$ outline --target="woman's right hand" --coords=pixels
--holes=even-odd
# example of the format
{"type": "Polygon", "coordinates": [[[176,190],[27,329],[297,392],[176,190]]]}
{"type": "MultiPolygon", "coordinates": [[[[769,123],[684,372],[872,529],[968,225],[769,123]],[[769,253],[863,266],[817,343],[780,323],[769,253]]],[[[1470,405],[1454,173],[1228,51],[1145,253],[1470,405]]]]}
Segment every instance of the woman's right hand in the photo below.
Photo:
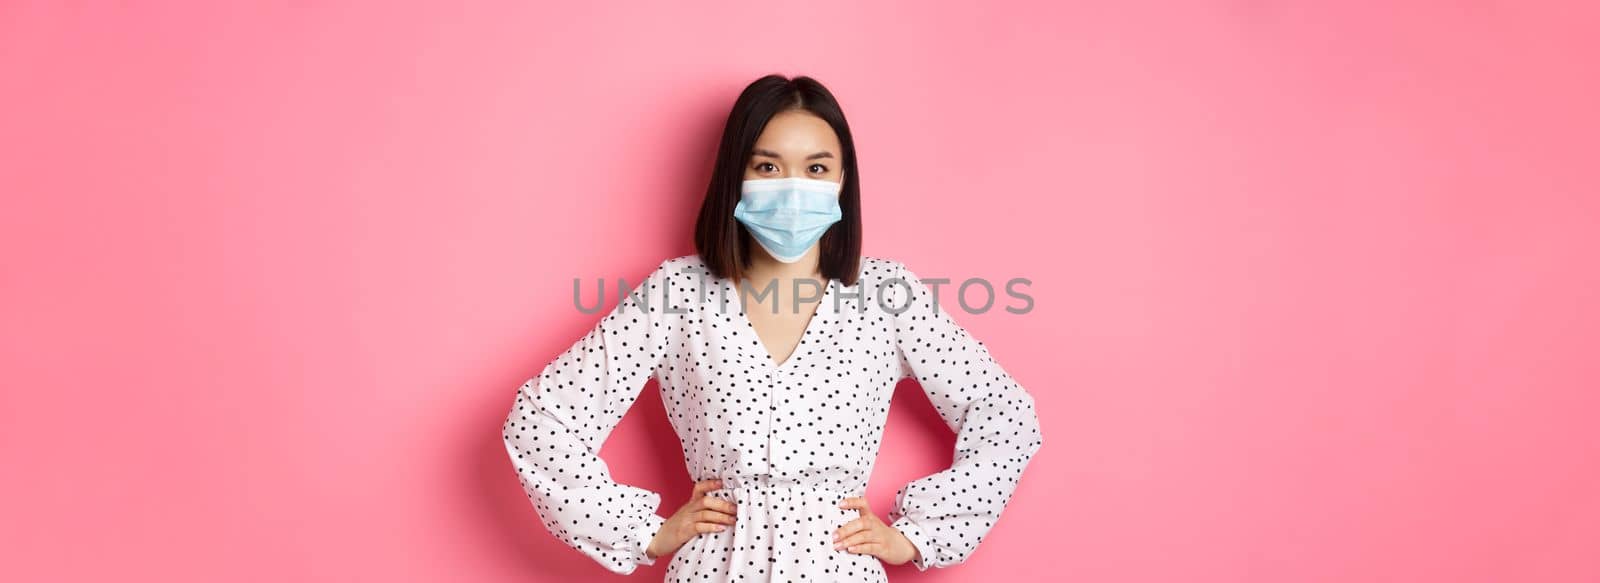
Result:
{"type": "Polygon", "coordinates": [[[694,537],[702,533],[721,532],[735,521],[736,505],[730,501],[706,495],[709,491],[721,488],[721,480],[709,479],[696,482],[689,500],[667,519],[651,541],[646,552],[652,559],[674,552],[694,537]]]}

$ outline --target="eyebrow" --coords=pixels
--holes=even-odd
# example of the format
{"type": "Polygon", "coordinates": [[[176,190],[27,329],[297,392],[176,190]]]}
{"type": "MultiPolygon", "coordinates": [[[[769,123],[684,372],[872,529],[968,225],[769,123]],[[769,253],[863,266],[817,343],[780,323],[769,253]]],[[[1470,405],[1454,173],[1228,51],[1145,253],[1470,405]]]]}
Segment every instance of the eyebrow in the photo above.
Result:
{"type": "MultiPolygon", "coordinates": [[[[753,155],[763,156],[780,159],[783,157],[773,151],[757,148],[752,151],[753,155]]],[[[825,158],[834,158],[834,155],[828,151],[821,151],[808,156],[803,160],[809,160],[825,158]]]]}

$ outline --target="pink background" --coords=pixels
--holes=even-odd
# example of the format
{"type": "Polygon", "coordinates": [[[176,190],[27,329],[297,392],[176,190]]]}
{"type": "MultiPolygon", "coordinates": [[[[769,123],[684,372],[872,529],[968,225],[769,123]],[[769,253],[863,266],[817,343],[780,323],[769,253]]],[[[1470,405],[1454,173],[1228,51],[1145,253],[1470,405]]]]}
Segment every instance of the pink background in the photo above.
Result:
{"type": "MultiPolygon", "coordinates": [[[[895,580],[1580,582],[1600,580],[1600,265],[1599,46],[1593,2],[1233,2],[934,5],[926,3],[558,3],[417,7],[385,2],[244,9],[203,2],[132,8],[73,2],[0,3],[0,240],[5,258],[0,283],[0,580],[557,582],[609,574],[543,531],[504,454],[498,430],[519,385],[598,320],[571,307],[572,277],[639,278],[662,259],[692,252],[689,234],[725,114],[742,86],[765,72],[816,75],[840,97],[859,141],[869,254],[901,259],[925,277],[1031,277],[1032,314],[956,314],[1037,397],[1047,440],[1006,515],[968,564],[941,571],[890,570],[895,580]]],[[[663,491],[668,515],[690,486],[653,383],[603,451],[619,480],[663,491]]],[[[952,440],[914,386],[901,385],[869,498],[885,513],[898,486],[947,464],[952,440]]],[[[664,561],[630,580],[659,580],[664,561]]]]}

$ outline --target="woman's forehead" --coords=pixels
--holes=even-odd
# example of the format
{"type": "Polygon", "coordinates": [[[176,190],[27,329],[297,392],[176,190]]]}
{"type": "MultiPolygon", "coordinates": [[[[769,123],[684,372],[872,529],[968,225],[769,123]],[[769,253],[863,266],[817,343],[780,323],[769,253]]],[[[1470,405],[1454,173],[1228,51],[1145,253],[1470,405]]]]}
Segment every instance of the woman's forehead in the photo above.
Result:
{"type": "Polygon", "coordinates": [[[770,120],[757,140],[752,153],[756,155],[774,155],[786,158],[804,158],[820,152],[838,153],[839,145],[837,135],[825,121],[811,114],[794,114],[786,112],[775,116],[770,120]]]}

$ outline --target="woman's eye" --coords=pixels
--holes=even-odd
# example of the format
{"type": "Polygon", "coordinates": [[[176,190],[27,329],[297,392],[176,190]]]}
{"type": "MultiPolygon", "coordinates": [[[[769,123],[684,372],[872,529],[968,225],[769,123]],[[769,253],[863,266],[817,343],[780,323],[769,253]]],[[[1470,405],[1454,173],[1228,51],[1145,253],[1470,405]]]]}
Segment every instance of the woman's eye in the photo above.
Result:
{"type": "Polygon", "coordinates": [[[767,167],[772,167],[775,171],[776,167],[769,162],[762,162],[757,164],[757,169],[759,170],[766,171],[767,167]]]}
{"type": "Polygon", "coordinates": [[[827,172],[827,167],[823,165],[819,164],[815,164],[812,166],[814,173],[820,174],[827,172]]]}

